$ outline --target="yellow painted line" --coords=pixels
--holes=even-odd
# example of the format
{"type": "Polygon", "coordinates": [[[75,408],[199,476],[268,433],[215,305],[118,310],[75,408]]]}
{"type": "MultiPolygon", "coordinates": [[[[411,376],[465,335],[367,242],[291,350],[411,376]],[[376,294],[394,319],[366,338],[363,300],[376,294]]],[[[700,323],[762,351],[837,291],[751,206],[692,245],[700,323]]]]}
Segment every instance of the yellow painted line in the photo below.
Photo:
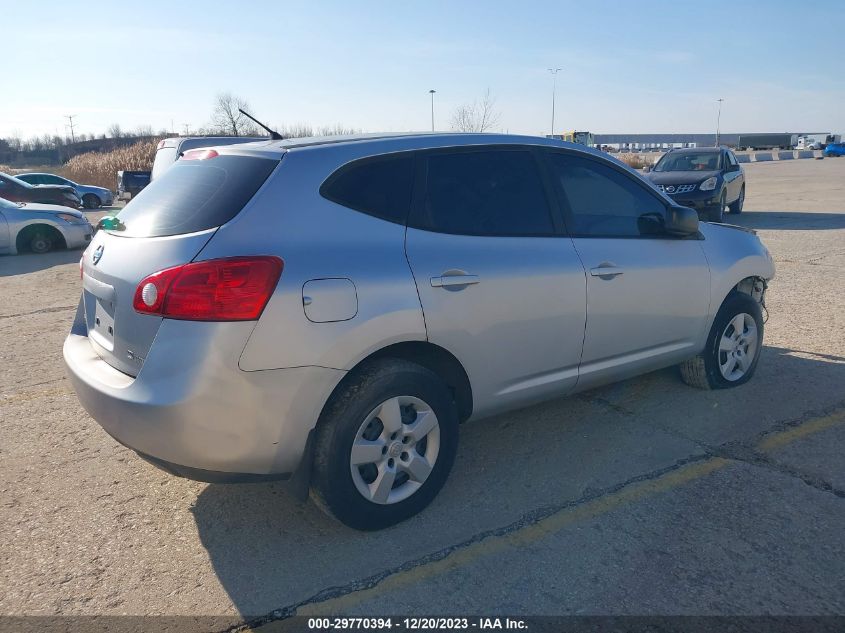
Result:
{"type": "MultiPolygon", "coordinates": [[[[635,483],[617,491],[576,506],[564,508],[537,522],[503,535],[494,535],[455,551],[442,558],[386,577],[372,587],[352,592],[320,602],[306,604],[296,610],[297,615],[332,615],[341,613],[363,602],[465,566],[479,559],[511,548],[531,544],[576,522],[592,519],[625,505],[671,490],[708,475],[734,462],[730,460],[714,457],[682,467],[651,480],[635,483]]],[[[773,434],[761,442],[756,449],[767,452],[845,422],[845,408],[794,428],[773,434]]],[[[272,626],[272,622],[258,629],[272,626]]]]}
{"type": "Polygon", "coordinates": [[[757,450],[764,453],[779,449],[799,439],[839,425],[845,423],[845,409],[841,409],[830,414],[807,422],[791,429],[774,434],[766,438],[758,445],[757,450]]]}
{"type": "Polygon", "coordinates": [[[482,557],[488,556],[508,548],[534,542],[572,523],[592,518],[608,512],[620,506],[676,487],[704,476],[731,463],[723,458],[712,458],[680,468],[650,481],[640,482],[580,505],[563,509],[535,523],[510,533],[498,536],[492,536],[456,551],[441,559],[386,577],[376,586],[347,594],[321,602],[304,605],[297,610],[297,615],[328,615],[340,613],[367,600],[467,565],[482,557]]]}

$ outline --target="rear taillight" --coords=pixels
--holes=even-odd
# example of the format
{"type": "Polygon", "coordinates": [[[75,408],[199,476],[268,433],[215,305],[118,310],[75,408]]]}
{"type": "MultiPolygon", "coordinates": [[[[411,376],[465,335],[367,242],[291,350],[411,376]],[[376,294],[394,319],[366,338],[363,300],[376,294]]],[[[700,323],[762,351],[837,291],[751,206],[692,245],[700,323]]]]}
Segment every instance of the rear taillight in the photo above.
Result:
{"type": "Polygon", "coordinates": [[[154,314],[173,319],[207,321],[238,321],[258,319],[272,294],[283,270],[283,262],[279,257],[265,256],[253,256],[218,259],[196,262],[160,271],[148,276],[137,285],[132,305],[138,313],[154,314]]]}

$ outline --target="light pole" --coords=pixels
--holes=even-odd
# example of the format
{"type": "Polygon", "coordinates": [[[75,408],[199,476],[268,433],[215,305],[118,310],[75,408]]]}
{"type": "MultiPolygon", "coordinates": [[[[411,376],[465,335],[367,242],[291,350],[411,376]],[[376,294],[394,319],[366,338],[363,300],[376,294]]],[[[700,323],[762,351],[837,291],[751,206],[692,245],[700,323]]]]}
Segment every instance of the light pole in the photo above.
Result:
{"type": "Polygon", "coordinates": [[[433,133],[435,131],[434,114],[434,95],[436,92],[436,90],[432,89],[429,92],[431,96],[431,128],[433,133]]]}
{"type": "Polygon", "coordinates": [[[556,97],[556,76],[559,71],[563,69],[559,68],[554,68],[556,69],[549,68],[548,70],[553,76],[553,92],[552,107],[551,130],[551,135],[554,136],[555,103],[556,97]]]}
{"type": "Polygon", "coordinates": [[[716,147],[720,147],[720,118],[722,103],[724,100],[723,98],[719,98],[718,101],[717,127],[716,130],[716,147]]]}

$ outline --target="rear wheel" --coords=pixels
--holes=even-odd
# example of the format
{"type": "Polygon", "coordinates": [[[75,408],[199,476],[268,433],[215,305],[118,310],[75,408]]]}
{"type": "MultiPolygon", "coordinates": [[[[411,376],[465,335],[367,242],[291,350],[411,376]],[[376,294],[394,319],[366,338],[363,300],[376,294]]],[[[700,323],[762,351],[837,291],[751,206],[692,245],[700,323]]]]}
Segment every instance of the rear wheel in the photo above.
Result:
{"type": "Polygon", "coordinates": [[[724,211],[726,203],[726,194],[723,190],[718,205],[710,208],[708,211],[708,220],[712,222],[723,222],[724,216],[724,211]]]}
{"type": "Polygon", "coordinates": [[[682,379],[689,385],[704,389],[720,389],[738,386],[750,380],[756,369],[762,347],[763,333],[763,323],[761,305],[755,300],[746,294],[735,292],[727,298],[717,314],[707,340],[705,350],[699,355],[682,363],[680,367],[682,379]]]}
{"type": "Polygon", "coordinates": [[[101,201],[96,195],[92,194],[85,194],[82,199],[83,204],[84,208],[89,209],[98,209],[101,205],[101,201]]]}
{"type": "Polygon", "coordinates": [[[729,209],[731,214],[741,214],[744,203],[745,193],[745,186],[743,183],[738,199],[730,205],[729,209]]]}
{"type": "Polygon", "coordinates": [[[441,489],[452,467],[458,440],[458,409],[447,386],[436,374],[414,363],[397,359],[383,359],[364,367],[348,379],[333,396],[320,418],[317,428],[311,496],[321,508],[350,527],[363,530],[381,529],[413,516],[426,507],[441,489]]]}

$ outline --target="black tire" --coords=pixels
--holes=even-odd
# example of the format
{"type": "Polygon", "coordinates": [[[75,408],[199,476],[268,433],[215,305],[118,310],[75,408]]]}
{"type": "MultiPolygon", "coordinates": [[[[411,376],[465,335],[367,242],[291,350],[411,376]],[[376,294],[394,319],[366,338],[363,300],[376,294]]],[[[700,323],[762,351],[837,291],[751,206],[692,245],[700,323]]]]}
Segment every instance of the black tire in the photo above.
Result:
{"type": "Polygon", "coordinates": [[[46,231],[38,231],[31,236],[29,242],[29,248],[33,254],[43,254],[53,250],[54,244],[52,237],[46,231]]]}
{"type": "Polygon", "coordinates": [[[744,203],[745,193],[745,186],[743,183],[739,197],[729,206],[729,213],[736,215],[741,214],[744,203]]]}
{"type": "Polygon", "coordinates": [[[404,360],[387,358],[375,361],[358,369],[338,387],[323,411],[317,425],[314,447],[314,461],[311,486],[311,497],[319,507],[348,526],[360,530],[378,530],[400,522],[422,511],[434,498],[445,483],[453,464],[458,442],[458,412],[450,390],[438,376],[426,368],[404,360]],[[410,396],[424,401],[436,415],[440,431],[438,454],[430,473],[421,486],[406,499],[388,504],[380,504],[364,497],[353,480],[350,457],[354,440],[362,424],[373,411],[384,402],[396,396],[410,396]]]}
{"type": "Polygon", "coordinates": [[[724,211],[726,203],[726,194],[724,190],[720,197],[719,205],[709,208],[707,213],[708,217],[708,221],[720,223],[724,221],[724,211]]]}
{"type": "Polygon", "coordinates": [[[735,291],[728,296],[717,314],[708,336],[704,351],[699,355],[680,364],[681,377],[686,384],[703,389],[720,389],[736,387],[748,382],[754,375],[761,353],[764,330],[761,305],[749,295],[735,291]],[[743,313],[748,314],[754,319],[757,329],[756,347],[751,365],[742,377],[735,380],[729,380],[722,375],[719,365],[721,353],[719,347],[722,336],[731,321],[738,315],[743,313]]]}
{"type": "Polygon", "coordinates": [[[83,207],[87,209],[96,209],[101,206],[101,202],[98,196],[91,194],[85,194],[82,199],[83,207]]]}

